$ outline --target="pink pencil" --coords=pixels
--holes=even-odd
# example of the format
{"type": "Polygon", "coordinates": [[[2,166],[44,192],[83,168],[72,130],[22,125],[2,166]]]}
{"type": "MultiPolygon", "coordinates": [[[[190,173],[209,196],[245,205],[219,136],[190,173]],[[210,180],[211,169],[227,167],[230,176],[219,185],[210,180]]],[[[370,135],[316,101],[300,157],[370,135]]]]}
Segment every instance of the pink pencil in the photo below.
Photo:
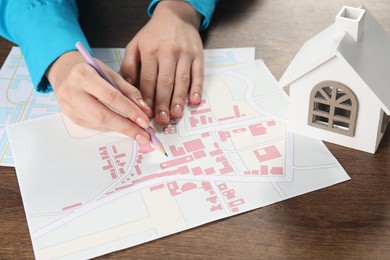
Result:
{"type": "MultiPolygon", "coordinates": [[[[111,79],[98,64],[92,56],[81,42],[79,41],[75,45],[78,50],[81,54],[92,67],[97,71],[99,75],[112,85],[115,89],[116,88],[119,92],[120,90],[111,79]]],[[[168,157],[168,156],[163,146],[153,131],[152,131],[150,127],[149,127],[145,129],[148,133],[150,136],[151,141],[154,146],[168,157]]]]}

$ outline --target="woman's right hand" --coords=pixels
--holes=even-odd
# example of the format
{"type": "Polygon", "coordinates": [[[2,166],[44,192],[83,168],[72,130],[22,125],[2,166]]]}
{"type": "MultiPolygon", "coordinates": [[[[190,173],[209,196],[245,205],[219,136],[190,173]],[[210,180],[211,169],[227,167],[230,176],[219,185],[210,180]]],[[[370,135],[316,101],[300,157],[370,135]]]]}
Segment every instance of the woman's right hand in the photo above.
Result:
{"type": "Polygon", "coordinates": [[[103,63],[97,60],[99,64],[120,90],[119,91],[102,78],[92,66],[87,63],[82,55],[77,51],[72,51],[64,54],[55,61],[46,72],[47,77],[52,86],[61,110],[65,114],[75,123],[90,128],[104,130],[116,131],[126,135],[135,140],[142,145],[147,145],[151,142],[149,135],[144,129],[149,126],[149,120],[148,116],[152,115],[152,110],[143,100],[139,90],[127,82],[118,74],[103,63]]]}

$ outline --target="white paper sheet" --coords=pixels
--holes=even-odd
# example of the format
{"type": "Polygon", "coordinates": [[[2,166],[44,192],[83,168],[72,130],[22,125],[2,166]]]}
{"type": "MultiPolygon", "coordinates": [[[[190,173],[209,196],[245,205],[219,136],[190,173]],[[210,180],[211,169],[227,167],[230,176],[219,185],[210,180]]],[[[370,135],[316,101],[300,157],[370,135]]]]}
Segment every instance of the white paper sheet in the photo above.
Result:
{"type": "MultiPolygon", "coordinates": [[[[34,91],[28,71],[19,47],[13,47],[9,55],[3,65],[0,71],[0,166],[14,166],[14,164],[9,146],[8,139],[5,130],[6,125],[27,120],[59,113],[59,109],[53,93],[43,94],[34,91]]],[[[255,52],[254,48],[234,48],[232,49],[215,49],[205,50],[205,73],[208,74],[249,62],[254,61],[255,52]]],[[[117,71],[118,71],[124,55],[124,49],[93,48],[95,56],[117,71]]]]}
{"type": "Polygon", "coordinates": [[[201,105],[196,107],[186,106],[184,118],[163,129],[157,128],[159,137],[168,152],[168,158],[149,147],[143,147],[142,151],[138,151],[136,143],[122,135],[110,132],[100,133],[75,127],[61,114],[8,126],[8,130],[24,205],[36,259],[78,259],[89,258],[133,246],[213,221],[267,205],[341,182],[350,178],[321,141],[286,132],[286,119],[288,99],[262,61],[251,64],[210,75],[205,78],[205,89],[201,105]]]}

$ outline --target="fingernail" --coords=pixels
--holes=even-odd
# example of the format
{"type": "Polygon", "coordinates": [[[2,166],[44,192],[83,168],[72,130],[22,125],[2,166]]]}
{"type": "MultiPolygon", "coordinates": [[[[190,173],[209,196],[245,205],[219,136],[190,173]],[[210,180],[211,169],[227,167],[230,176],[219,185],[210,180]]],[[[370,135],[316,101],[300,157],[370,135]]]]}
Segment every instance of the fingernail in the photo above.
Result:
{"type": "Polygon", "coordinates": [[[149,127],[148,126],[148,122],[144,119],[140,117],[138,117],[136,118],[136,122],[140,127],[145,128],[149,127]]]}
{"type": "Polygon", "coordinates": [[[137,134],[135,138],[136,141],[141,145],[148,145],[150,142],[150,140],[144,136],[140,134],[137,134]]]}
{"type": "Polygon", "coordinates": [[[194,101],[197,103],[199,103],[201,101],[200,96],[200,94],[198,93],[194,93],[193,96],[194,101]]]}
{"type": "Polygon", "coordinates": [[[137,101],[140,105],[146,108],[150,109],[150,108],[147,104],[142,98],[138,98],[137,101]]]}
{"type": "Polygon", "coordinates": [[[164,122],[170,121],[169,120],[169,119],[168,115],[166,111],[160,111],[158,114],[159,119],[164,122]]]}
{"type": "Polygon", "coordinates": [[[175,115],[180,116],[182,115],[182,106],[178,104],[176,106],[175,104],[174,110],[175,111],[173,111],[175,115]]]}

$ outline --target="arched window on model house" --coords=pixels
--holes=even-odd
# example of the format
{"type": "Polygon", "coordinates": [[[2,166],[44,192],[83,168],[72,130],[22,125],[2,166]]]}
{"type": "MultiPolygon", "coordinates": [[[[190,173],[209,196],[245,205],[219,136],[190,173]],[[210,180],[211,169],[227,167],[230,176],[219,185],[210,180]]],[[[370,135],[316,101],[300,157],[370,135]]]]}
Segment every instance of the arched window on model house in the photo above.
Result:
{"type": "Polygon", "coordinates": [[[349,136],[354,136],[357,116],[358,103],[355,95],[351,89],[342,83],[334,81],[322,81],[313,88],[310,95],[310,102],[308,124],[312,126],[327,130],[333,132],[349,136]]]}

